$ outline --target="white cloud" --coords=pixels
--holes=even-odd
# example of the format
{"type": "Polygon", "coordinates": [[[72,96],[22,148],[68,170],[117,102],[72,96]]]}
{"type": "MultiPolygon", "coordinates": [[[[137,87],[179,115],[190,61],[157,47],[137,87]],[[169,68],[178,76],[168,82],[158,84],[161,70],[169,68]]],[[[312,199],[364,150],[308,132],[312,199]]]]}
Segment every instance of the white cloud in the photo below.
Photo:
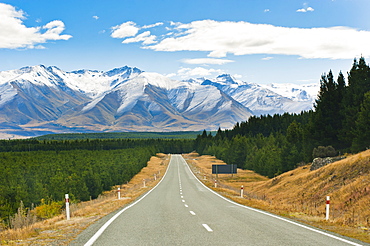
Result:
{"type": "Polygon", "coordinates": [[[95,15],[96,16],[91,17],[94,18],[96,20],[100,19],[99,18],[99,17],[95,15]]]}
{"type": "Polygon", "coordinates": [[[123,23],[120,25],[115,26],[111,28],[112,30],[112,32],[111,37],[116,38],[124,38],[131,37],[136,35],[140,29],[135,25],[137,24],[131,21],[129,21],[124,23],[123,23]]]}
{"type": "Polygon", "coordinates": [[[188,64],[209,64],[222,65],[228,63],[235,62],[232,60],[223,59],[207,58],[197,58],[195,59],[183,59],[182,62],[188,64]]]}
{"type": "Polygon", "coordinates": [[[315,10],[311,7],[307,7],[307,9],[306,10],[310,12],[313,12],[315,10]]]}
{"type": "Polygon", "coordinates": [[[254,24],[246,22],[236,22],[226,21],[222,22],[211,20],[202,20],[193,22],[186,24],[177,24],[174,28],[177,32],[170,36],[163,35],[157,44],[144,46],[142,48],[151,49],[157,51],[202,51],[209,52],[208,56],[216,58],[225,57],[229,53],[236,55],[263,54],[296,55],[302,58],[351,59],[362,54],[365,56],[370,56],[370,32],[347,27],[309,28],[296,28],[275,26],[266,24],[254,24]],[[353,40],[356,40],[356,45],[353,45],[353,40]]]}
{"type": "Polygon", "coordinates": [[[146,31],[132,38],[128,38],[121,42],[126,44],[128,43],[143,42],[143,44],[152,44],[157,42],[155,40],[156,36],[152,35],[150,35],[150,31],[146,31]]]}
{"type": "Polygon", "coordinates": [[[206,69],[201,67],[198,67],[194,68],[182,68],[177,71],[177,76],[179,76],[183,78],[195,77],[199,77],[210,76],[214,74],[218,75],[224,73],[224,71],[220,69],[206,69]]]}
{"type": "Polygon", "coordinates": [[[267,13],[265,12],[270,12],[270,9],[265,9],[264,12],[267,13]]]}
{"type": "Polygon", "coordinates": [[[145,29],[152,28],[158,26],[160,26],[164,24],[163,22],[159,22],[151,25],[146,25],[141,28],[145,29]]]}
{"type": "Polygon", "coordinates": [[[265,57],[260,60],[270,60],[274,58],[272,57],[265,57]]]}
{"type": "Polygon", "coordinates": [[[0,14],[1,18],[0,25],[0,48],[14,49],[21,48],[36,49],[40,49],[45,48],[41,44],[48,42],[50,40],[68,40],[73,36],[69,35],[60,35],[65,30],[65,26],[63,22],[59,20],[55,20],[47,24],[42,27],[27,27],[23,24],[23,20],[26,19],[25,14],[22,10],[17,10],[12,6],[4,3],[0,3],[0,14]]]}
{"type": "Polygon", "coordinates": [[[302,12],[303,13],[308,12],[312,12],[315,10],[311,7],[309,7],[307,3],[304,3],[304,7],[300,9],[296,10],[296,12],[302,12]]]}

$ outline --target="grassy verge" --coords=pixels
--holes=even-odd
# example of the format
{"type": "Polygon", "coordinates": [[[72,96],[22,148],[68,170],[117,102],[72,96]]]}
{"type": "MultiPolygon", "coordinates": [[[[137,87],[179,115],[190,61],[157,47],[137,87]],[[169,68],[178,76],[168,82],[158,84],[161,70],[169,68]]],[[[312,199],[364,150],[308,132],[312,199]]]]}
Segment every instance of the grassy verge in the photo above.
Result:
{"type": "Polygon", "coordinates": [[[165,172],[169,162],[168,156],[163,154],[159,154],[151,158],[146,168],[145,167],[126,184],[122,184],[121,186],[115,187],[110,191],[103,194],[97,199],[76,204],[71,204],[71,219],[67,221],[64,214],[53,218],[38,222],[28,227],[16,230],[7,230],[0,233],[0,245],[68,245],[80,233],[90,225],[99,219],[112,212],[123,207],[156,185],[165,172]],[[121,199],[118,199],[117,192],[117,187],[121,187],[121,199]],[[145,188],[144,186],[145,179],[145,188]]]}
{"type": "Polygon", "coordinates": [[[212,175],[212,164],[226,164],[212,156],[200,156],[195,153],[183,155],[193,171],[201,181],[209,187],[228,198],[245,205],[297,220],[307,224],[366,242],[370,243],[370,161],[370,150],[311,172],[308,166],[304,166],[271,179],[266,178],[251,171],[238,169],[238,175],[226,174],[212,175]],[[326,195],[331,195],[331,211],[330,220],[325,221],[325,213],[326,195]],[[241,199],[240,192],[242,184],[244,195],[241,199]],[[217,189],[214,183],[217,178],[217,189]]]}

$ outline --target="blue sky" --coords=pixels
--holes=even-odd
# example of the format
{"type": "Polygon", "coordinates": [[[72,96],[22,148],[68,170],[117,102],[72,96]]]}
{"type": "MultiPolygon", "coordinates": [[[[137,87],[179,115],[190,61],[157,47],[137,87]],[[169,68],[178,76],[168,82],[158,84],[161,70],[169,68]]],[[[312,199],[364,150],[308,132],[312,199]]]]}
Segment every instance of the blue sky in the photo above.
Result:
{"type": "Polygon", "coordinates": [[[370,55],[370,22],[368,18],[370,7],[370,0],[313,0],[309,1],[291,0],[171,0],[100,0],[66,0],[62,1],[38,0],[10,0],[0,2],[0,71],[15,69],[31,65],[57,66],[66,71],[82,69],[107,70],[127,65],[151,72],[157,72],[175,79],[185,79],[191,77],[215,77],[219,74],[228,73],[244,81],[258,83],[319,83],[320,75],[332,69],[336,77],[341,69],[345,74],[350,68],[354,58],[362,55],[367,59],[370,55]]]}

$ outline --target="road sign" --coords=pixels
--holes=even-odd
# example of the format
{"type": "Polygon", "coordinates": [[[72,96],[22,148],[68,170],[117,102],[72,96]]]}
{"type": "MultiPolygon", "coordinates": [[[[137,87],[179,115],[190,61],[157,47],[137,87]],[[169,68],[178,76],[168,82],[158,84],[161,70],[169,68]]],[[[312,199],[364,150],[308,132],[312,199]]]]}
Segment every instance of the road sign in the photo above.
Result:
{"type": "Polygon", "coordinates": [[[232,164],[230,165],[212,165],[212,174],[236,174],[237,172],[237,165],[232,164]]]}

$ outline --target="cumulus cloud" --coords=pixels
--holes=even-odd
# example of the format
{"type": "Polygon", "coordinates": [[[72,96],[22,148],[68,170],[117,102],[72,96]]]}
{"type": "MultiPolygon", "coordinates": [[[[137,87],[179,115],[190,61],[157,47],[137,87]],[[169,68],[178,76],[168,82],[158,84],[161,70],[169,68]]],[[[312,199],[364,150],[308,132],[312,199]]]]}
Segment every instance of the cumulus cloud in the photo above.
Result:
{"type": "Polygon", "coordinates": [[[65,30],[65,26],[63,22],[59,20],[52,21],[41,27],[27,27],[23,24],[23,20],[26,19],[25,14],[22,10],[17,10],[12,6],[8,4],[0,3],[0,14],[1,18],[0,25],[0,48],[13,49],[21,48],[34,49],[32,48],[40,49],[44,48],[41,44],[48,42],[50,40],[67,40],[71,38],[71,35],[60,35],[65,30]]]}
{"type": "Polygon", "coordinates": [[[142,44],[147,45],[156,43],[155,38],[156,40],[156,35],[152,35],[150,31],[146,31],[142,33],[138,33],[143,29],[147,29],[162,25],[165,23],[160,22],[153,24],[149,25],[145,25],[141,27],[137,25],[133,21],[129,21],[124,23],[120,25],[115,26],[111,28],[112,30],[111,37],[125,39],[121,42],[125,44],[126,44],[138,42],[142,42],[142,44]]]}
{"type": "Polygon", "coordinates": [[[296,10],[296,12],[302,12],[303,13],[308,12],[312,12],[315,10],[311,7],[309,7],[307,3],[302,4],[304,5],[304,7],[300,9],[296,10]]]}
{"type": "Polygon", "coordinates": [[[297,10],[296,12],[312,12],[315,10],[311,7],[306,7],[308,8],[302,8],[297,10]]]}
{"type": "Polygon", "coordinates": [[[111,28],[112,30],[112,32],[111,37],[116,38],[125,38],[134,36],[139,32],[140,28],[138,28],[134,22],[130,21],[123,23],[120,25],[115,26],[111,28]]]}
{"type": "Polygon", "coordinates": [[[96,20],[100,19],[99,18],[99,17],[95,15],[96,16],[91,17],[94,18],[96,20]]]}
{"type": "Polygon", "coordinates": [[[207,64],[222,65],[228,63],[235,62],[232,60],[224,59],[206,58],[197,58],[195,59],[183,59],[182,62],[188,64],[207,64]]]}
{"type": "Polygon", "coordinates": [[[164,35],[156,44],[152,45],[143,46],[143,48],[158,51],[202,51],[209,52],[208,56],[215,58],[226,57],[228,53],[236,55],[262,54],[291,55],[296,55],[302,58],[351,59],[362,54],[366,56],[370,55],[370,32],[347,27],[305,28],[298,28],[275,26],[267,24],[254,24],[246,22],[237,22],[225,21],[221,22],[212,20],[202,20],[193,22],[186,24],[172,23],[173,29],[178,32],[168,36],[164,35]],[[353,45],[353,40],[356,40],[356,45],[353,45]]]}

